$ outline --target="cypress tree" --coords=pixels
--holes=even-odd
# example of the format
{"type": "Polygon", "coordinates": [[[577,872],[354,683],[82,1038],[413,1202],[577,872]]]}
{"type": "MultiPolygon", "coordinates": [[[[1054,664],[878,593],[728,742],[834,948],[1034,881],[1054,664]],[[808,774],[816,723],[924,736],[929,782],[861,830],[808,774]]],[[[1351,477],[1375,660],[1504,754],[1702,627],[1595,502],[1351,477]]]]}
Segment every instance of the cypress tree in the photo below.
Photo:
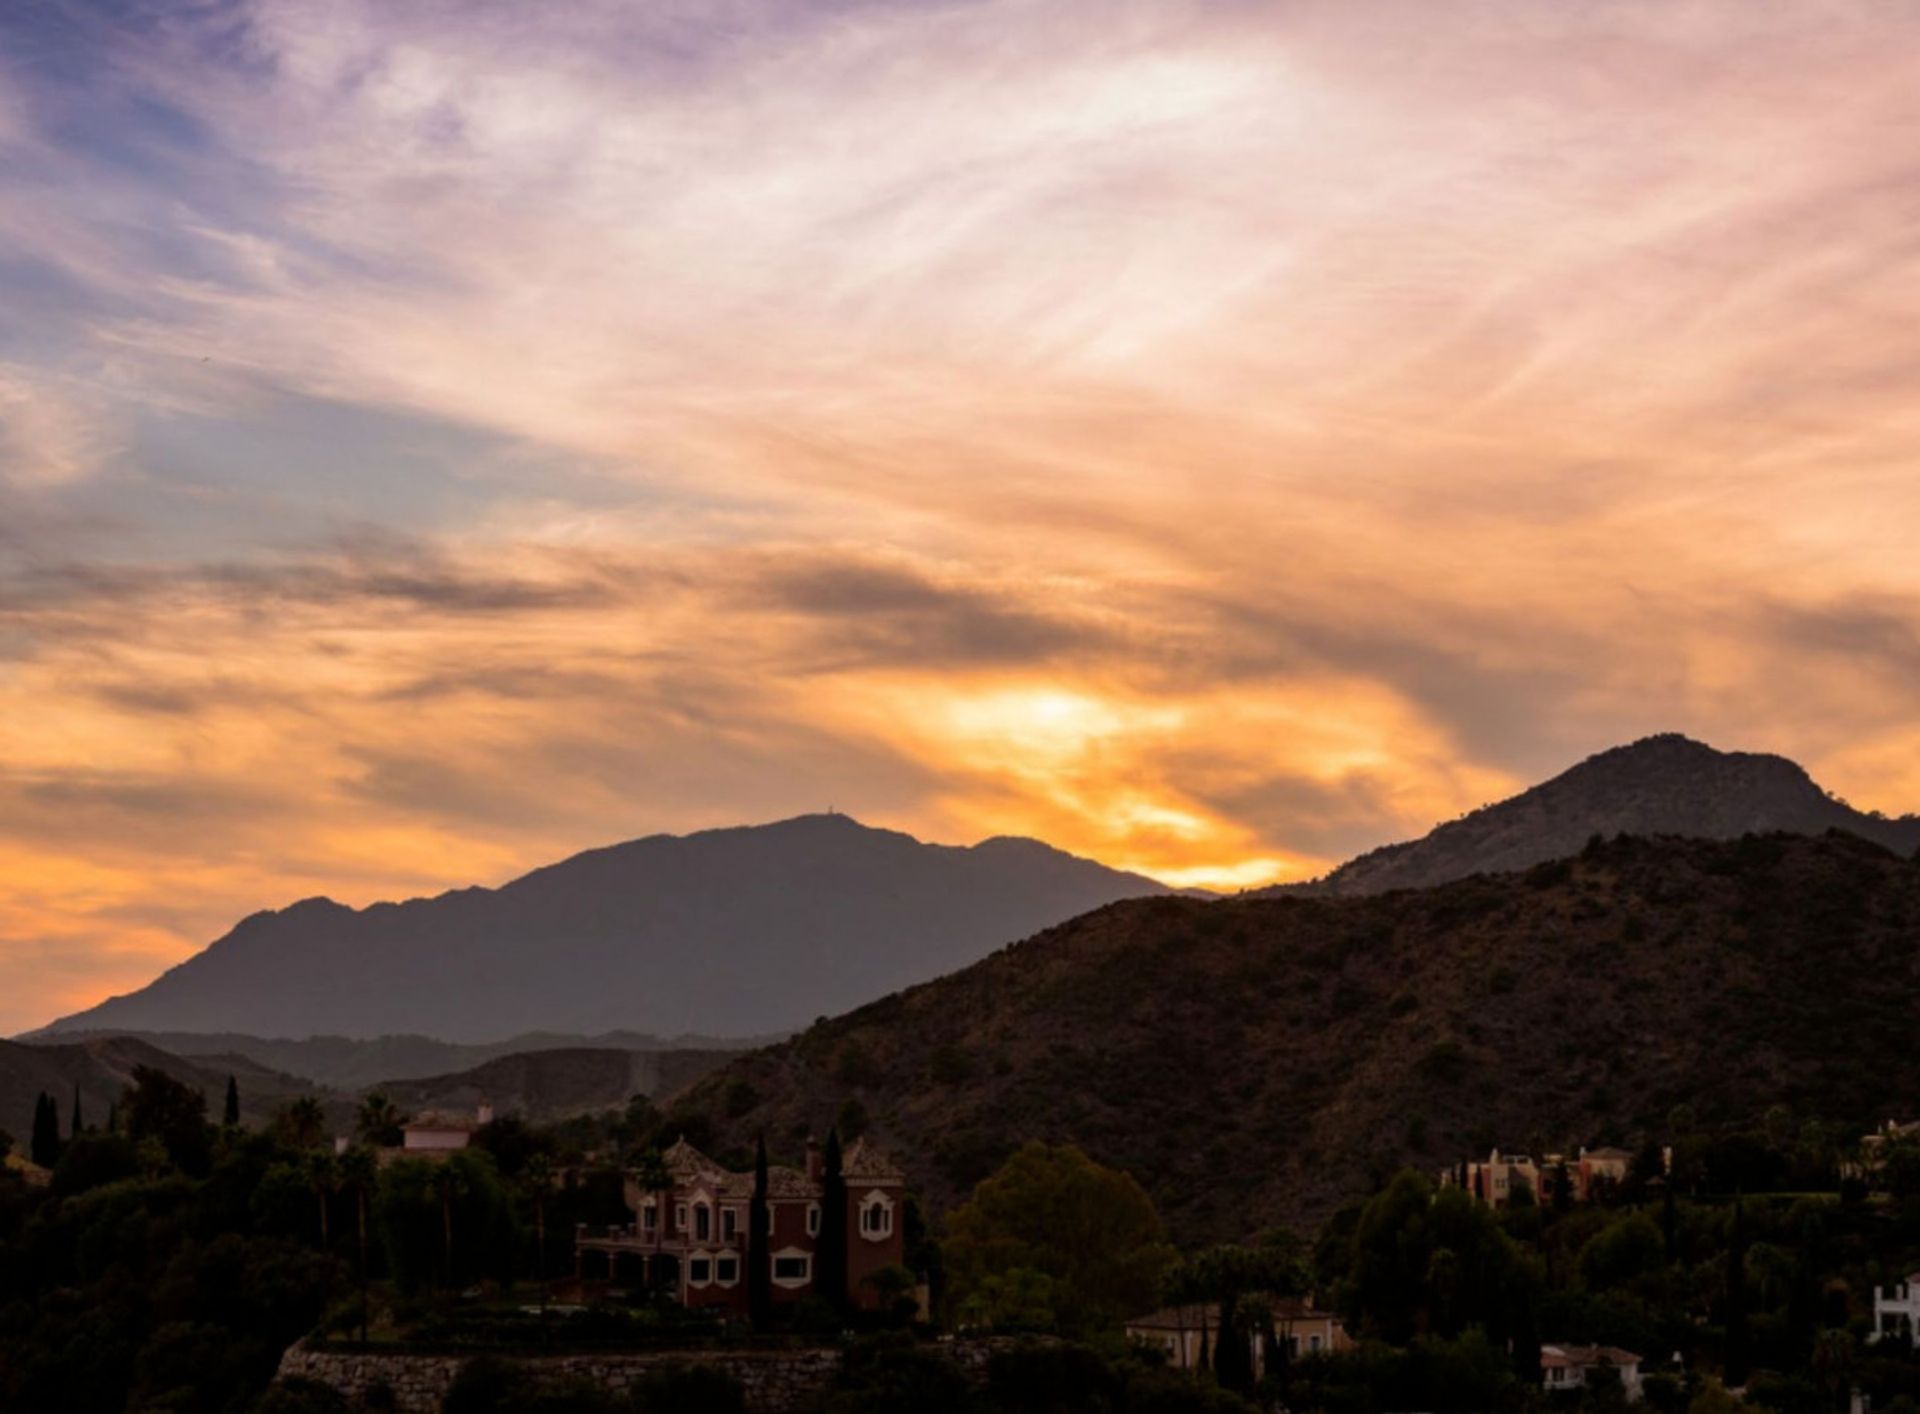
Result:
{"type": "Polygon", "coordinates": [[[1531,1280],[1518,1283],[1511,1294],[1513,1323],[1511,1341],[1513,1368],[1518,1379],[1527,1387],[1540,1388],[1542,1378],[1541,1347],[1535,1313],[1541,1294],[1531,1280]]]}
{"type": "Polygon", "coordinates": [[[70,1137],[78,1137],[84,1128],[83,1121],[79,1088],[76,1083],[74,1094],[70,1126],[70,1137]]]}
{"type": "Polygon", "coordinates": [[[814,1291],[837,1310],[844,1309],[848,1298],[848,1238],[847,1190],[842,1170],[843,1158],[838,1132],[837,1128],[829,1131],[823,1158],[820,1230],[816,1242],[814,1262],[814,1291]]]}
{"type": "Polygon", "coordinates": [[[224,1127],[232,1128],[238,1126],[240,1121],[240,1105],[236,1079],[230,1074],[227,1084],[222,1122],[224,1127]]]}
{"type": "Polygon", "coordinates": [[[1220,1326],[1214,1361],[1216,1377],[1222,1388],[1241,1394],[1251,1393],[1253,1385],[1252,1357],[1249,1334],[1240,1318],[1237,1293],[1229,1291],[1220,1305],[1220,1326]]]}
{"type": "Polygon", "coordinates": [[[1285,1404],[1285,1397],[1291,1386],[1292,1338],[1290,1326],[1284,1331],[1277,1329],[1270,1310],[1262,1319],[1261,1333],[1266,1354],[1264,1377],[1281,1395],[1281,1404],[1285,1404]]]}
{"type": "Polygon", "coordinates": [[[33,1163],[44,1168],[52,1168],[57,1163],[60,1145],[57,1107],[52,1097],[43,1091],[37,1095],[30,1145],[30,1157],[33,1163]]]}
{"type": "Polygon", "coordinates": [[[763,1133],[757,1143],[752,1197],[748,1222],[747,1271],[749,1316],[755,1330],[764,1331],[771,1325],[772,1312],[769,1189],[768,1162],[763,1133]]]}
{"type": "Polygon", "coordinates": [[[1666,1261],[1670,1264],[1678,1260],[1677,1207],[1673,1182],[1670,1178],[1664,1186],[1662,1224],[1666,1261]]]}

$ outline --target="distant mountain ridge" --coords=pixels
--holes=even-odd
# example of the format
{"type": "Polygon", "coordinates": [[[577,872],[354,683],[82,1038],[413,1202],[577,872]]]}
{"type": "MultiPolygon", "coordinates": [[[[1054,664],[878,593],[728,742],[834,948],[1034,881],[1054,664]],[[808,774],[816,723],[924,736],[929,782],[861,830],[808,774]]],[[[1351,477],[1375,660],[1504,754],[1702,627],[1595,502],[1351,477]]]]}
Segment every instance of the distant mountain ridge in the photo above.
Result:
{"type": "Polygon", "coordinates": [[[1431,886],[1475,874],[1507,872],[1576,854],[1593,835],[1665,835],[1718,840],[1771,831],[1815,836],[1837,828],[1908,856],[1920,847],[1920,816],[1885,817],[1858,811],[1827,793],[1796,763],[1776,755],[1723,751],[1671,732],[1601,752],[1542,784],[1438,827],[1420,839],[1381,847],[1348,861],[1320,880],[1258,891],[1265,895],[1312,893],[1345,896],[1431,886]]]}
{"type": "Polygon", "coordinates": [[[457,1042],[481,1042],[532,1030],[588,1034],[624,1029],[725,1036],[777,1033],[975,961],[999,946],[1118,898],[1169,893],[1165,885],[1027,840],[993,839],[968,847],[932,845],[831,813],[682,836],[659,835],[581,854],[506,884],[356,910],[322,898],[251,916],[211,946],[142,989],[53,1023],[42,1035],[79,1031],[230,1032],[238,1025],[263,1035],[362,1037],[415,1032],[457,1042]]]}
{"type": "Polygon", "coordinates": [[[188,1059],[135,1039],[124,1037],[97,1037],[60,1044],[25,1044],[0,1040],[0,1126],[24,1146],[30,1134],[34,1099],[42,1090],[58,1101],[62,1135],[67,1133],[76,1093],[86,1124],[104,1127],[110,1105],[117,1103],[137,1066],[149,1066],[168,1073],[207,1096],[210,1117],[218,1121],[228,1076],[236,1078],[245,1122],[262,1125],[278,1107],[301,1095],[318,1094],[317,1088],[297,1077],[281,1074],[239,1056],[212,1055],[188,1059]]]}
{"type": "MultiPolygon", "coordinates": [[[[91,1036],[76,1041],[0,1042],[0,1127],[23,1144],[30,1133],[34,1099],[44,1091],[58,1100],[63,1136],[68,1132],[73,1101],[77,1093],[85,1123],[101,1128],[139,1065],[160,1069],[202,1093],[210,1118],[218,1119],[228,1077],[236,1080],[244,1125],[261,1128],[289,1101],[306,1095],[321,1101],[330,1133],[350,1134],[358,1096],[378,1090],[409,1112],[437,1110],[472,1111],[483,1100],[498,1113],[544,1122],[622,1108],[634,1094],[645,1094],[664,1106],[683,1089],[742,1054],[739,1049],[630,1049],[612,1046],[529,1049],[500,1054],[464,1070],[425,1076],[392,1076],[371,1082],[327,1086],[264,1066],[243,1053],[212,1049],[183,1055],[133,1036],[91,1036]]],[[[382,1052],[360,1057],[363,1064],[382,1052]]]]}
{"type": "Polygon", "coordinates": [[[674,1051],[654,1052],[578,1047],[512,1053],[454,1074],[391,1080],[366,1088],[382,1092],[405,1112],[470,1111],[484,1100],[498,1115],[517,1115],[533,1122],[547,1122],[621,1108],[635,1094],[645,1094],[664,1108],[677,1093],[740,1055],[738,1051],[674,1051]]]}
{"type": "Polygon", "coordinates": [[[508,1056],[557,1051],[590,1050],[621,1054],[726,1056],[780,1040],[780,1035],[730,1038],[690,1035],[665,1038],[618,1030],[591,1036],[534,1032],[495,1042],[461,1044],[419,1035],[393,1035],[362,1039],[339,1036],[316,1036],[300,1039],[260,1037],[241,1033],[63,1030],[42,1032],[18,1039],[31,1043],[66,1040],[77,1041],[124,1037],[194,1062],[225,1056],[243,1056],[248,1062],[335,1089],[351,1091],[396,1082],[461,1074],[508,1056]]]}

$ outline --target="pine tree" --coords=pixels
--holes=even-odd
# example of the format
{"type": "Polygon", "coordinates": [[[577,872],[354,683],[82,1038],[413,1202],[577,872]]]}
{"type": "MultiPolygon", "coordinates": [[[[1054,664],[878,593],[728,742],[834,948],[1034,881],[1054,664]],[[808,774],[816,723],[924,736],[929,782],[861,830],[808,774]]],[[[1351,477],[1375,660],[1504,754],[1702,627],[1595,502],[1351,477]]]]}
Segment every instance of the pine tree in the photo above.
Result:
{"type": "Polygon", "coordinates": [[[227,1084],[222,1123],[224,1127],[230,1128],[237,1127],[240,1122],[240,1105],[236,1079],[230,1074],[227,1084]]]}
{"type": "Polygon", "coordinates": [[[746,1255],[750,1322],[757,1331],[765,1331],[770,1327],[772,1315],[769,1185],[768,1162],[764,1134],[757,1143],[753,1190],[748,1220],[748,1242],[746,1255]]]}
{"type": "Polygon", "coordinates": [[[814,1256],[814,1292],[837,1309],[845,1309],[848,1296],[848,1229],[847,1190],[842,1170],[843,1158],[838,1128],[830,1130],[824,1149],[821,1194],[821,1221],[814,1256]]]}

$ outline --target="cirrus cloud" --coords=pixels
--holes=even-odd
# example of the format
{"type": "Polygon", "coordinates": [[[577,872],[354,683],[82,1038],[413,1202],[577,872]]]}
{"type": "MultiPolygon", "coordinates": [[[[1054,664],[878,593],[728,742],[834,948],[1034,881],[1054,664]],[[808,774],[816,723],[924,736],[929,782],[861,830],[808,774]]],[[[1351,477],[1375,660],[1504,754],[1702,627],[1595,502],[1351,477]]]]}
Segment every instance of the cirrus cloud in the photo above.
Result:
{"type": "Polygon", "coordinates": [[[1,15],[0,138],[11,176],[1,199],[0,483],[0,983],[15,1026],[138,982],[248,909],[326,890],[356,901],[492,878],[609,837],[836,806],[943,839],[1022,831],[1173,879],[1233,883],[1312,873],[1358,847],[1413,833],[1616,740],[1665,727],[1797,755],[1861,805],[1920,804],[1909,708],[1920,595],[1916,454],[1920,11],[1866,0],[1796,5],[1500,0],[1438,13],[1408,0],[702,4],[139,0],[123,7],[39,6],[1,15]]]}

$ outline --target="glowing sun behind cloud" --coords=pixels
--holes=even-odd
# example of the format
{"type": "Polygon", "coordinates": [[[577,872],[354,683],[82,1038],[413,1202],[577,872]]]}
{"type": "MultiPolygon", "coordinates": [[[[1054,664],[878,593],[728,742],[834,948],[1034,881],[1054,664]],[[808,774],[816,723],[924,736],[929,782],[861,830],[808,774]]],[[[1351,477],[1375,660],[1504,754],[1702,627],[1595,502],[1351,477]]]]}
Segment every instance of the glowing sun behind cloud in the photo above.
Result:
{"type": "Polygon", "coordinates": [[[824,807],[945,841],[1024,833],[1174,882],[1228,887],[1308,875],[1652,729],[1791,754],[1863,807],[1920,807],[1913,697],[1920,680],[1920,384],[1910,335],[1920,304],[1911,137],[1920,123],[1920,21],[1881,2],[1495,0],[1445,17],[1411,0],[1266,5],[1149,0],[801,4],[248,0],[0,9],[0,47],[36,59],[0,71],[0,534],[0,1030],[145,981],[252,909],[323,891],[354,903],[507,876],[581,846],[824,807]]]}

